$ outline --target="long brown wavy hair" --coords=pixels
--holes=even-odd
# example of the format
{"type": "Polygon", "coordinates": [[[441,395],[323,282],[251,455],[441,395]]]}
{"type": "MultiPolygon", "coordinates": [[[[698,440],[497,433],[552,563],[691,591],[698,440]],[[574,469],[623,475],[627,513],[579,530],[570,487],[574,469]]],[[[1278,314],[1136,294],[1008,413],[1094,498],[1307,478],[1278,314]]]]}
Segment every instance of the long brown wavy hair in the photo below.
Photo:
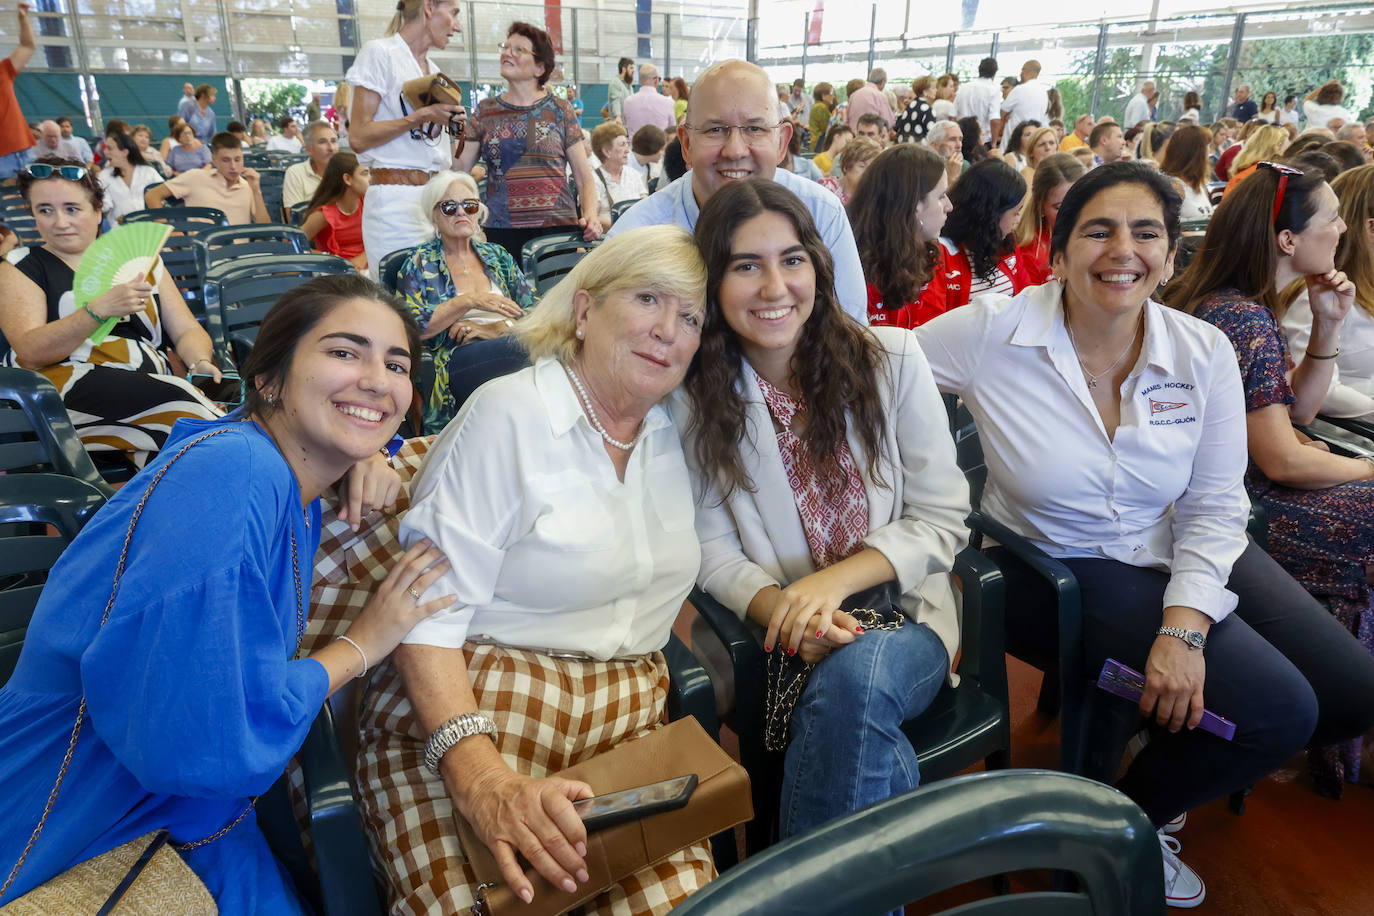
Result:
{"type": "Polygon", "coordinates": [[[865,277],[882,294],[883,302],[894,308],[915,299],[932,276],[939,256],[937,243],[920,238],[914,215],[921,201],[935,189],[944,173],[944,162],[935,152],[921,145],[902,143],[882,152],[866,170],[847,207],[865,277]]]}
{"type": "Polygon", "coordinates": [[[740,447],[749,435],[745,401],[738,388],[741,379],[743,356],[739,337],[725,319],[719,296],[740,225],[765,212],[779,213],[791,223],[816,272],[815,301],[811,315],[803,327],[788,369],[808,416],[803,441],[807,456],[827,487],[836,491],[844,485],[837,455],[852,421],[867,457],[867,479],[886,487],[879,465],[885,451],[886,420],[878,388],[882,357],[878,343],[842,310],[835,291],[833,259],[805,205],[785,187],[770,180],[752,179],[730,183],[714,194],[702,209],[693,235],[708,270],[706,314],[699,348],[684,384],[692,405],[696,457],[703,471],[722,485],[722,498],[739,485],[752,492],[755,486],[745,470],[740,447]]]}

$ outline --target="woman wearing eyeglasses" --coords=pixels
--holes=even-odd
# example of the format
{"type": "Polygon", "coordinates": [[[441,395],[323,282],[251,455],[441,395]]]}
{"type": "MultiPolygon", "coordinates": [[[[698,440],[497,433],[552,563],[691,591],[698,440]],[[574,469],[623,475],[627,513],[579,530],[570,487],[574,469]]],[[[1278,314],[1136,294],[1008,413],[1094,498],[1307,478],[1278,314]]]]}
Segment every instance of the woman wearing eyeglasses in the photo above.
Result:
{"type": "Polygon", "coordinates": [[[421,189],[436,172],[453,167],[453,136],[443,130],[452,119],[465,120],[467,111],[461,106],[437,104],[415,109],[405,100],[402,89],[406,82],[439,73],[439,66],[428,59],[429,51],[442,51],[459,31],[459,0],[396,0],[395,13],[384,38],[366,42],[344,78],[352,88],[348,120],[350,148],[370,171],[371,183],[364,200],[363,235],[368,263],[378,265],[389,252],[413,247],[429,237],[432,230],[424,214],[417,209],[421,189]]]}
{"type": "Polygon", "coordinates": [[[139,468],[161,448],[177,418],[213,419],[221,413],[194,385],[174,372],[168,356],[173,349],[190,373],[208,374],[219,380],[210,337],[195,319],[171,278],[162,270],[152,286],[141,278],[115,286],[79,309],[72,294],[75,272],[100,230],[104,193],[95,176],[77,161],[48,155],[29,165],[18,177],[18,189],[33,215],[42,243],[16,264],[0,263],[0,331],[10,346],[0,362],[8,366],[37,370],[58,388],[78,434],[88,450],[121,453],[139,468]],[[90,339],[109,317],[118,319],[107,336],[97,343],[90,339]]]}
{"type": "Polygon", "coordinates": [[[399,270],[396,288],[415,316],[435,366],[435,381],[424,419],[425,433],[441,432],[476,385],[466,369],[480,363],[485,368],[480,377],[488,378],[491,360],[507,361],[510,372],[529,364],[523,351],[505,338],[514,324],[534,303],[534,292],[510,254],[502,246],[485,241],[481,228],[486,208],[479,200],[474,180],[465,173],[442,171],[422,188],[420,206],[429,217],[435,237],[416,248],[399,270]]]}
{"type": "Polygon", "coordinates": [[[517,260],[526,241],[550,233],[580,231],[587,241],[601,237],[596,180],[587,157],[587,146],[572,107],[545,88],[555,66],[553,43],[546,32],[526,23],[512,23],[500,48],[500,72],[507,85],[506,91],[483,100],[476,109],[469,131],[469,142],[458,159],[458,170],[471,171],[480,158],[487,171],[486,204],[491,211],[484,223],[487,239],[506,248],[517,260]]]}
{"type": "MultiPolygon", "coordinates": [[[[1215,212],[1200,250],[1182,278],[1165,292],[1165,302],[1214,324],[1229,336],[1239,360],[1246,393],[1246,427],[1250,461],[1245,480],[1248,492],[1269,514],[1269,552],[1307,591],[1325,603],[1337,619],[1374,650],[1374,622],[1368,578],[1374,556],[1374,463],[1333,454],[1293,429],[1312,420],[1325,398],[1340,345],[1340,328],[1355,299],[1355,287],[1333,263],[1344,226],[1335,193],[1319,174],[1262,161],[1253,173],[1227,196],[1215,212]],[[1295,369],[1280,322],[1285,297],[1305,287],[1312,317],[1305,358],[1295,369]]],[[[1358,739],[1348,757],[1334,746],[1310,757],[1319,791],[1339,797],[1343,777],[1358,776],[1358,739]]]]}

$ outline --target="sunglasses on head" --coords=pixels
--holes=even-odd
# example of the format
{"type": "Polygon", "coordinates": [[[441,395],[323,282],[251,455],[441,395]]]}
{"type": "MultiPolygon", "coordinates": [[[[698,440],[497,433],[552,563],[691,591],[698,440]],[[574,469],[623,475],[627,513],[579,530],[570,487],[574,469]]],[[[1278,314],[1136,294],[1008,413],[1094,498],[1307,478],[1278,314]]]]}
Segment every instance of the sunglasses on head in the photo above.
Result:
{"type": "Polygon", "coordinates": [[[1265,168],[1276,172],[1280,175],[1271,218],[1271,223],[1277,220],[1286,191],[1286,187],[1290,176],[1300,176],[1304,174],[1302,170],[1289,166],[1269,161],[1262,161],[1257,163],[1257,168],[1265,168]]]}
{"type": "Polygon", "coordinates": [[[460,201],[449,199],[440,202],[437,206],[441,213],[446,216],[454,216],[460,208],[468,215],[474,215],[478,213],[480,206],[480,202],[475,199],[467,199],[460,201]]]}
{"type": "Polygon", "coordinates": [[[49,178],[56,174],[61,178],[73,181],[79,181],[85,178],[88,170],[83,166],[71,165],[53,165],[45,163],[31,163],[25,169],[26,173],[32,177],[40,180],[49,178]]]}

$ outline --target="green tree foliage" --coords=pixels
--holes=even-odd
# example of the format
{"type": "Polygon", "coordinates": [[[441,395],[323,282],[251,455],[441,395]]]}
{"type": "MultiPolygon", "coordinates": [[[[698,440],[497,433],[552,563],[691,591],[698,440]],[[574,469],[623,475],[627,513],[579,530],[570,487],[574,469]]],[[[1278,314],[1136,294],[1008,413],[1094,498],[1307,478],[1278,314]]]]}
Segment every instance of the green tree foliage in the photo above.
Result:
{"type": "Polygon", "coordinates": [[[304,85],[286,80],[264,79],[246,79],[242,82],[244,99],[250,118],[262,118],[274,124],[281,116],[289,114],[301,119],[304,108],[304,100],[308,92],[304,85]]]}

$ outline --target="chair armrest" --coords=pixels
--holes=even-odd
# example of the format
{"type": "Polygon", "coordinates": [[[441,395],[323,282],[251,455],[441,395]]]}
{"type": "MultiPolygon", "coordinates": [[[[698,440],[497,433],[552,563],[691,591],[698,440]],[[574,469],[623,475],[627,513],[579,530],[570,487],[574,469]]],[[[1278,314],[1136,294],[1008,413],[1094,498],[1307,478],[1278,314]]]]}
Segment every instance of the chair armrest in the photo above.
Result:
{"type": "Polygon", "coordinates": [[[668,714],[671,721],[687,715],[695,717],[710,737],[719,742],[719,727],[715,706],[715,694],[708,674],[685,644],[674,634],[670,634],[669,640],[663,651],[669,671],[669,688],[667,700],[668,714]]]}
{"type": "MultiPolygon", "coordinates": [[[[764,699],[763,690],[765,682],[764,655],[760,642],[736,614],[699,588],[694,588],[688,599],[723,645],[729,657],[735,680],[735,715],[739,722],[760,723],[764,722],[764,699]]],[[[762,748],[762,737],[757,735],[759,748],[762,748]]],[[[741,735],[742,742],[749,740],[745,735],[741,735]]]]}
{"type": "Polygon", "coordinates": [[[1083,770],[1085,748],[1082,743],[1082,728],[1064,728],[1063,723],[1082,722],[1084,710],[1082,682],[1089,676],[1084,670],[1082,651],[1083,643],[1081,593],[1076,579],[1067,566],[1051,557],[1010,528],[976,510],[968,519],[968,526],[978,535],[992,538],[1003,548],[1026,564],[1047,582],[1055,592],[1058,614],[1059,672],[1061,703],[1061,766],[1068,772],[1079,773],[1083,770]]]}
{"type": "Polygon", "coordinates": [[[335,734],[331,709],[325,704],[310,729],[299,755],[309,813],[311,837],[326,915],[378,916],[382,911],[361,820],[348,778],[348,771],[335,734]]]}
{"type": "Polygon", "coordinates": [[[1300,431],[1314,440],[1325,442],[1333,453],[1355,458],[1374,457],[1374,442],[1346,428],[1319,417],[1309,425],[1295,427],[1300,431]]]}
{"type": "Polygon", "coordinates": [[[1370,440],[1374,442],[1374,424],[1369,421],[1355,418],[1340,418],[1319,414],[1317,420],[1327,423],[1370,440]]]}
{"type": "Polygon", "coordinates": [[[961,653],[958,674],[976,681],[1007,708],[1009,704],[1005,657],[1004,621],[1005,593],[1004,579],[998,567],[974,548],[966,548],[956,555],[953,572],[960,582],[962,589],[962,604],[961,653]]]}
{"type": "Polygon", "coordinates": [[[1269,524],[1267,512],[1261,503],[1252,499],[1250,503],[1250,508],[1247,523],[1247,532],[1260,548],[1267,552],[1269,544],[1268,528],[1269,524]]]}

